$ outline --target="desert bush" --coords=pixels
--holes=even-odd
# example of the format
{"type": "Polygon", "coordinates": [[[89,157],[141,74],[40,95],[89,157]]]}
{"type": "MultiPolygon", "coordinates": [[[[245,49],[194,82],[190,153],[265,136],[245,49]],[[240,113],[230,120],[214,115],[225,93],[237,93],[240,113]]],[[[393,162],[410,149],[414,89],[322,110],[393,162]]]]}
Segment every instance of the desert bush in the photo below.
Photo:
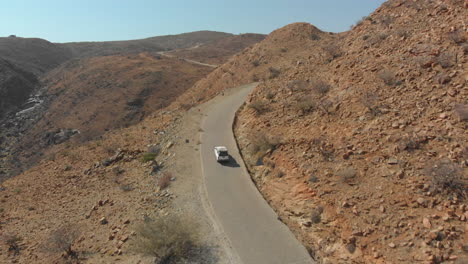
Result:
{"type": "Polygon", "coordinates": [[[368,109],[372,116],[378,116],[381,112],[379,104],[379,98],[376,94],[369,92],[367,92],[363,94],[360,99],[361,103],[368,109]]]}
{"type": "Polygon", "coordinates": [[[309,178],[309,182],[314,183],[318,182],[318,177],[315,175],[311,175],[309,178]]]}
{"type": "Polygon", "coordinates": [[[249,107],[253,109],[254,109],[257,114],[262,114],[268,111],[269,109],[266,102],[258,100],[249,104],[249,107]]]}
{"type": "Polygon", "coordinates": [[[283,48],[280,49],[280,51],[284,53],[288,51],[288,49],[283,47],[283,48]]]}
{"type": "Polygon", "coordinates": [[[303,80],[290,80],[292,81],[288,81],[286,85],[288,89],[289,89],[294,92],[300,92],[305,91],[308,86],[307,82],[303,80]]]}
{"type": "Polygon", "coordinates": [[[304,98],[299,101],[296,106],[297,110],[301,111],[302,115],[303,114],[309,113],[315,110],[317,106],[315,99],[311,97],[306,97],[308,98],[304,98]]]}
{"type": "Polygon", "coordinates": [[[266,99],[270,100],[274,98],[275,94],[271,92],[268,92],[266,95],[266,99]]]}
{"type": "Polygon", "coordinates": [[[331,57],[330,61],[339,57],[342,55],[342,51],[340,47],[338,45],[334,44],[329,44],[331,45],[326,46],[323,48],[327,54],[331,57]]]}
{"type": "Polygon", "coordinates": [[[464,174],[463,169],[456,164],[448,160],[440,160],[436,162],[429,165],[425,168],[425,173],[427,177],[429,177],[432,183],[435,190],[441,192],[453,194],[457,195],[464,198],[466,197],[466,190],[467,186],[466,181],[464,174]]]}
{"type": "Polygon", "coordinates": [[[318,80],[311,82],[311,87],[313,92],[320,95],[325,95],[329,91],[331,86],[327,83],[321,80],[318,80]]]}
{"type": "Polygon", "coordinates": [[[278,170],[275,175],[277,178],[280,178],[284,177],[285,173],[281,170],[278,170]]]}
{"type": "Polygon", "coordinates": [[[456,31],[451,32],[447,34],[448,39],[455,43],[456,44],[461,44],[465,42],[466,42],[466,40],[464,32],[460,30],[456,30],[456,31]]]}
{"type": "Polygon", "coordinates": [[[322,110],[322,112],[328,115],[332,114],[335,110],[334,108],[334,104],[331,100],[325,99],[326,100],[321,100],[318,105],[318,109],[322,110]]]}
{"type": "Polygon", "coordinates": [[[257,82],[261,79],[255,74],[253,74],[252,76],[252,80],[253,82],[257,82]]]}
{"type": "Polygon", "coordinates": [[[258,60],[254,60],[253,62],[252,60],[252,64],[254,67],[258,67],[260,65],[260,61],[258,60]]]}
{"type": "Polygon", "coordinates": [[[311,214],[311,218],[310,218],[312,223],[317,224],[321,222],[321,214],[323,213],[323,209],[325,209],[321,206],[318,206],[312,210],[311,214]]]}
{"type": "Polygon", "coordinates": [[[161,190],[167,188],[170,184],[172,176],[172,174],[168,172],[167,172],[162,175],[162,176],[158,181],[158,186],[161,190]]]}
{"type": "Polygon", "coordinates": [[[387,69],[383,69],[385,70],[381,70],[378,74],[378,77],[383,80],[386,85],[392,86],[396,84],[397,84],[397,82],[395,74],[392,70],[387,69]]]}
{"type": "Polygon", "coordinates": [[[259,133],[252,137],[251,140],[252,152],[255,154],[264,153],[269,150],[275,150],[281,143],[281,139],[276,137],[269,137],[267,136],[263,133],[259,133]]]}
{"type": "Polygon", "coordinates": [[[436,58],[436,62],[443,68],[447,68],[452,67],[455,63],[456,65],[456,55],[451,54],[447,53],[442,53],[436,58]]]}
{"type": "Polygon", "coordinates": [[[128,192],[134,190],[133,186],[130,184],[123,184],[125,185],[120,185],[120,189],[125,192],[128,192]]]}
{"type": "Polygon", "coordinates": [[[337,172],[337,176],[339,176],[343,182],[348,182],[352,180],[356,177],[357,173],[355,169],[352,167],[347,167],[342,169],[337,172]]]}
{"type": "Polygon", "coordinates": [[[78,227],[70,224],[57,229],[51,233],[48,239],[45,243],[45,248],[49,251],[55,253],[66,253],[61,256],[68,258],[74,259],[78,258],[78,253],[73,249],[73,245],[78,238],[80,234],[78,227]]]}
{"type": "Polygon", "coordinates": [[[276,78],[280,75],[281,71],[280,70],[273,67],[269,67],[269,71],[270,75],[269,78],[272,79],[276,78]]]}
{"type": "Polygon", "coordinates": [[[468,104],[456,104],[454,107],[454,111],[457,116],[459,117],[460,121],[467,121],[468,119],[468,104]]]}
{"type": "Polygon", "coordinates": [[[393,24],[394,19],[392,17],[388,16],[382,16],[381,20],[380,18],[380,23],[386,27],[388,27],[392,22],[393,24]]]}
{"type": "Polygon", "coordinates": [[[8,247],[8,252],[11,254],[15,255],[15,256],[20,254],[21,248],[20,243],[22,239],[19,237],[15,235],[12,235],[6,234],[2,236],[2,239],[4,242],[8,247]]]}
{"type": "Polygon", "coordinates": [[[133,247],[136,252],[146,255],[156,257],[155,263],[165,264],[174,263],[186,263],[186,261],[196,261],[201,248],[203,247],[200,236],[199,226],[192,221],[172,215],[154,220],[149,219],[136,227],[136,238],[133,247]]]}
{"type": "Polygon", "coordinates": [[[181,103],[180,106],[183,110],[187,111],[191,109],[194,105],[193,103],[181,103]]]}
{"type": "Polygon", "coordinates": [[[407,39],[408,38],[410,37],[410,32],[404,29],[399,29],[395,31],[395,33],[398,37],[407,39]]]}
{"type": "Polygon", "coordinates": [[[156,153],[146,152],[148,153],[144,153],[141,158],[141,162],[145,163],[151,161],[156,160],[154,159],[158,156],[157,155],[156,153]]]}
{"type": "Polygon", "coordinates": [[[148,151],[147,152],[149,153],[153,153],[157,155],[160,153],[161,149],[161,147],[160,146],[156,144],[153,144],[148,147],[148,151]]]}
{"type": "Polygon", "coordinates": [[[320,36],[314,33],[311,35],[311,39],[314,40],[320,40],[321,39],[320,36]]]}
{"type": "Polygon", "coordinates": [[[401,144],[402,149],[407,151],[410,152],[414,151],[415,150],[421,149],[422,145],[422,141],[415,137],[408,137],[403,139],[402,139],[400,144],[401,144]]]}

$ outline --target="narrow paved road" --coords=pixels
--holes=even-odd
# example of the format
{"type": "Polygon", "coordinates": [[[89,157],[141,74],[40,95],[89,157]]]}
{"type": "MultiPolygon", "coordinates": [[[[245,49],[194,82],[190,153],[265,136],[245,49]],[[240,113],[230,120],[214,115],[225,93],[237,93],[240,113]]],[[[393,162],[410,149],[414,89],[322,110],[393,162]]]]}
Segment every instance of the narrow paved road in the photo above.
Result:
{"type": "Polygon", "coordinates": [[[202,123],[203,132],[201,138],[201,158],[208,198],[212,206],[216,219],[236,252],[244,264],[300,264],[313,263],[306,250],[296,239],[287,227],[277,219],[277,215],[269,206],[257,190],[246,170],[236,145],[232,130],[232,124],[235,113],[255,86],[255,84],[236,88],[238,91],[231,95],[227,95],[208,110],[208,115],[202,123]],[[232,157],[230,163],[223,165],[216,162],[213,148],[217,145],[223,145],[227,147],[232,157]]]}

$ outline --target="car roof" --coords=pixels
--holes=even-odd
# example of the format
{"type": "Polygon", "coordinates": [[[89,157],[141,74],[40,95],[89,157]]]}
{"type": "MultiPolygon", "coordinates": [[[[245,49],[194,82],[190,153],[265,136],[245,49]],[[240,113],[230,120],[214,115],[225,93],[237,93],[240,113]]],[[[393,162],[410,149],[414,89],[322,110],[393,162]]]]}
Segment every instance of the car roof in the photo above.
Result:
{"type": "Polygon", "coordinates": [[[218,146],[214,148],[218,150],[221,151],[227,151],[227,148],[223,146],[218,146]]]}

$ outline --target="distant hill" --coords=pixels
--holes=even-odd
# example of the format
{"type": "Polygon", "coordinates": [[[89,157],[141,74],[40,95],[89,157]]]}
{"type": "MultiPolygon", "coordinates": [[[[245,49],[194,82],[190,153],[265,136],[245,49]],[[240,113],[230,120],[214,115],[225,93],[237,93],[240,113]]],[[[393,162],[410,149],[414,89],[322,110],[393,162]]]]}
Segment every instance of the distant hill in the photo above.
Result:
{"type": "Polygon", "coordinates": [[[198,44],[202,44],[222,39],[233,35],[228,33],[209,31],[197,31],[195,32],[186,33],[175,35],[171,35],[152,37],[144,39],[135,40],[119,41],[95,42],[77,42],[58,44],[56,44],[68,50],[73,56],[82,58],[83,57],[105,56],[110,55],[135,53],[144,52],[164,51],[168,50],[188,48],[198,44]]]}
{"type": "Polygon", "coordinates": [[[43,39],[35,38],[5,37],[1,37],[0,40],[0,58],[6,59],[24,70],[31,72],[37,75],[43,74],[43,73],[56,67],[65,61],[69,60],[72,56],[70,50],[60,45],[55,44],[43,39]]]}
{"type": "Polygon", "coordinates": [[[199,45],[193,48],[178,50],[169,53],[175,56],[198,61],[206,63],[219,65],[225,63],[230,57],[246,48],[255,44],[265,39],[266,35],[260,34],[253,34],[249,33],[247,34],[233,35],[218,39],[207,43],[203,45],[199,45]]]}

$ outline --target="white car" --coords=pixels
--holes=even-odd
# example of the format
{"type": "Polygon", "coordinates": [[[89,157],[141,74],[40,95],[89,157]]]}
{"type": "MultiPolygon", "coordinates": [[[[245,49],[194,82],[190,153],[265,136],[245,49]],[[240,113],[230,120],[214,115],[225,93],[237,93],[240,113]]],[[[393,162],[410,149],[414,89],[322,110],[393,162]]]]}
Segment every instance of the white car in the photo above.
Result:
{"type": "Polygon", "coordinates": [[[218,162],[229,161],[229,156],[227,148],[223,146],[218,146],[214,148],[214,152],[216,157],[216,159],[218,162]]]}

